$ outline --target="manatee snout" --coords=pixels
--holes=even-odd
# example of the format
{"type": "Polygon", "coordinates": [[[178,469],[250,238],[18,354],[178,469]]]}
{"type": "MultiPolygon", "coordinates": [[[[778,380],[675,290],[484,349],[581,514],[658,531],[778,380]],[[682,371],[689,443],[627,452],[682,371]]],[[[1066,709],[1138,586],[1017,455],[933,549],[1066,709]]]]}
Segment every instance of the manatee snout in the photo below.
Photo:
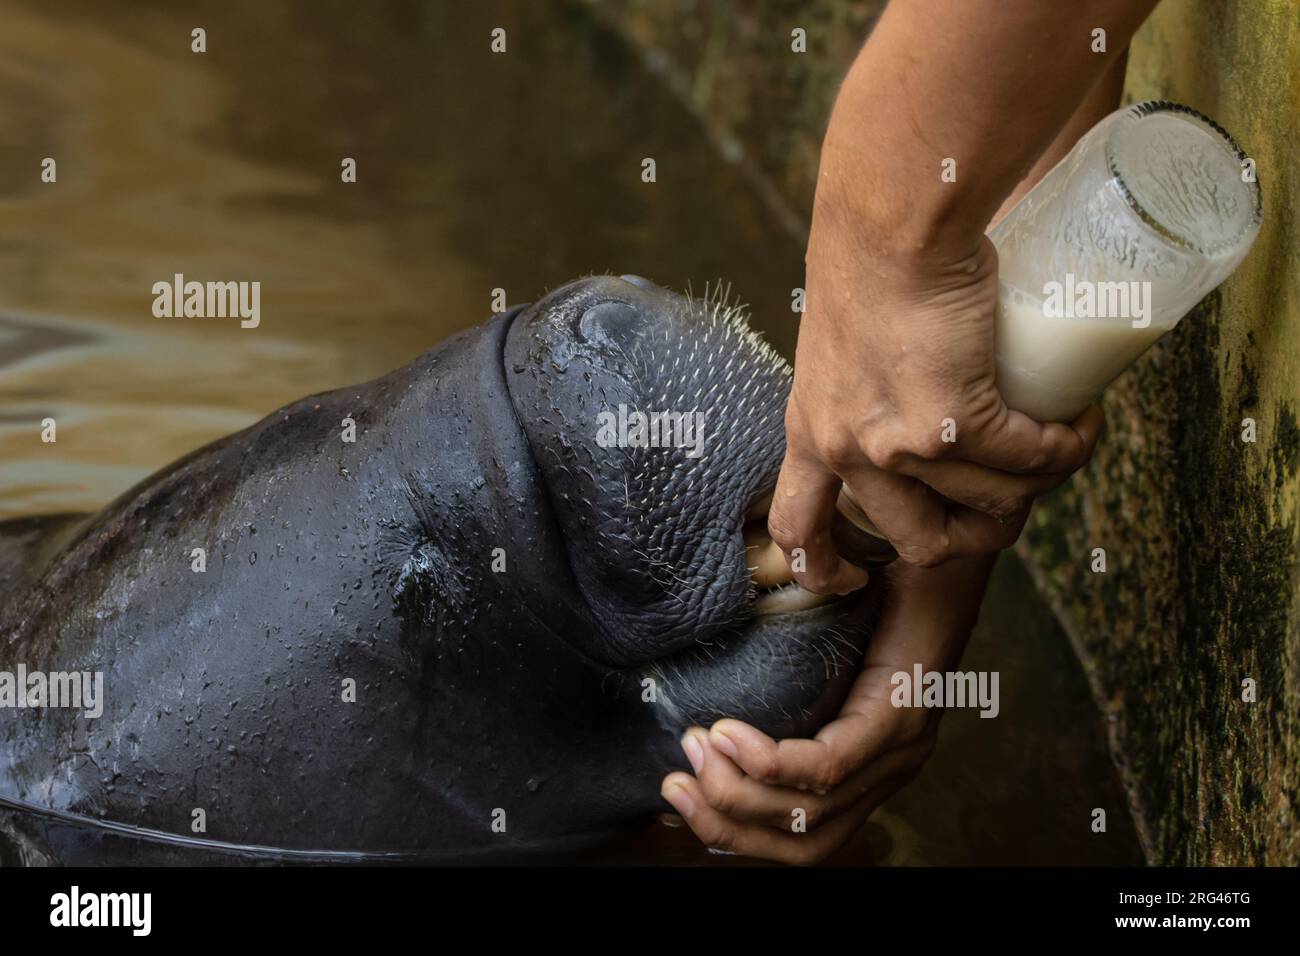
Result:
{"type": "Polygon", "coordinates": [[[641,669],[662,683],[679,724],[735,715],[786,730],[808,725],[826,689],[858,663],[879,595],[878,587],[836,602],[787,586],[761,594],[751,573],[754,541],[765,536],[765,511],[784,452],[784,412],[792,377],[788,364],[748,326],[743,309],[715,290],[698,297],[677,294],[638,276],[597,276],[562,286],[517,316],[504,346],[510,394],[548,491],[572,572],[596,626],[574,638],[583,653],[610,666],[641,669]]]}

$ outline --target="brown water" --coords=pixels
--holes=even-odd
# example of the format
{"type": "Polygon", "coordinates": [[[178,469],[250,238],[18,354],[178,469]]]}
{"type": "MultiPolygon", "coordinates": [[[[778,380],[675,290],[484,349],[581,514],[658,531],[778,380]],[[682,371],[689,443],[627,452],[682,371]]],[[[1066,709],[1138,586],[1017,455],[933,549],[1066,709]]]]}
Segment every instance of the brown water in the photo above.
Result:
{"type": "Polygon", "coordinates": [[[588,271],[639,272],[675,288],[736,276],[767,327],[789,323],[789,291],[801,281],[799,251],[767,223],[758,204],[703,147],[697,129],[638,70],[633,59],[566,15],[533,24],[504,4],[374,3],[359,17],[340,4],[244,3],[204,12],[209,53],[189,53],[191,18],[167,4],[60,4],[57,17],[35,2],[0,5],[0,117],[7,145],[0,154],[0,515],[98,506],[163,464],[301,395],[372,377],[406,362],[448,333],[488,317],[494,287],[520,302],[588,271]],[[202,280],[261,280],[263,316],[255,331],[226,320],[155,319],[151,285],[178,272],[202,280]],[[506,27],[512,46],[506,57],[490,53],[487,35],[494,24],[506,27]],[[49,414],[59,423],[58,445],[42,445],[33,426],[49,414]],[[660,159],[659,182],[640,182],[640,161],[649,154],[660,159]],[[41,184],[38,164],[47,155],[58,161],[58,183],[41,184]],[[358,184],[340,183],[342,157],[357,158],[358,184]]]}
{"type": "MultiPolygon", "coordinates": [[[[802,283],[802,254],[736,174],[713,154],[697,126],[616,40],[565,3],[224,3],[190,15],[165,2],[47,4],[0,2],[0,473],[0,516],[97,508],[160,466],[305,394],[371,378],[404,363],[448,334],[488,317],[493,288],[519,303],[586,272],[636,272],[675,289],[726,280],[753,306],[755,322],[788,356],[795,338],[790,291],[802,283]],[[261,325],[247,330],[231,319],[155,319],[151,286],[177,273],[196,280],[261,281],[261,325]],[[499,25],[508,31],[509,54],[490,53],[488,32],[499,25]],[[57,444],[40,442],[40,421],[49,415],[59,423],[57,444]],[[341,158],[356,157],[359,183],[340,183],[341,158]],[[208,53],[190,53],[190,30],[206,28],[208,53]],[[658,182],[641,183],[641,159],[657,159],[658,182]],[[57,160],[58,183],[40,182],[40,162],[57,160]]],[[[1135,840],[1082,678],[1062,636],[1011,558],[1000,571],[968,664],[1002,669],[1003,716],[991,722],[963,712],[948,717],[939,751],[921,780],[877,814],[846,860],[900,863],[1134,862],[1135,840]],[[1110,810],[1111,834],[1090,834],[1088,810],[1097,805],[1110,810]]],[[[625,852],[682,862],[713,861],[683,835],[665,829],[636,840],[625,852]]]]}

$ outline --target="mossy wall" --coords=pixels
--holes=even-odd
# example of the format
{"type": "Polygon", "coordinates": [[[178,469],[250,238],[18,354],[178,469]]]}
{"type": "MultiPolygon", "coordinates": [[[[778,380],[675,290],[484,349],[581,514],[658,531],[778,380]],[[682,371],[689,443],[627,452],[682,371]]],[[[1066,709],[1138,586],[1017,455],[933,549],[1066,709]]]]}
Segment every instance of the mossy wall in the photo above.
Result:
{"type": "Polygon", "coordinates": [[[1300,580],[1297,560],[1300,526],[1300,233],[1300,14],[1292,0],[1165,0],[1134,40],[1126,86],[1128,99],[1167,98],[1186,103],[1217,119],[1256,161],[1265,204],[1264,229],[1241,269],[1106,394],[1108,433],[1084,478],[1037,510],[1021,550],[1080,650],[1099,700],[1114,720],[1115,753],[1121,758],[1151,860],[1174,863],[1300,863],[1300,831],[1295,827],[1300,783],[1300,580]],[[1091,573],[1087,556],[1095,546],[1107,549],[1106,574],[1091,573]],[[1256,681],[1257,702],[1243,701],[1244,680],[1256,681]],[[1255,421],[1257,441],[1243,441],[1243,419],[1255,421]]]}
{"type": "MultiPolygon", "coordinates": [[[[1095,459],[1071,485],[1039,505],[1018,550],[1072,638],[1111,730],[1113,753],[1121,768],[1147,856],[1152,863],[1295,864],[1300,861],[1300,572],[1300,147],[1300,20],[1294,0],[1165,0],[1133,41],[1126,99],[1168,98],[1186,103],[1220,121],[1256,161],[1265,203],[1264,229],[1241,269],[1107,392],[1104,402],[1109,427],[1095,459]],[[1096,547],[1106,551],[1105,573],[1091,570],[1096,547]],[[1244,418],[1254,421],[1256,441],[1243,441],[1244,418]],[[1254,681],[1254,703],[1242,698],[1246,680],[1254,681]]],[[[837,0],[812,6],[788,0],[591,0],[591,7],[632,42],[695,111],[728,160],[740,164],[792,233],[806,231],[821,133],[840,77],[883,5],[879,0],[837,0]],[[807,31],[808,53],[791,52],[791,29],[807,31]]]]}

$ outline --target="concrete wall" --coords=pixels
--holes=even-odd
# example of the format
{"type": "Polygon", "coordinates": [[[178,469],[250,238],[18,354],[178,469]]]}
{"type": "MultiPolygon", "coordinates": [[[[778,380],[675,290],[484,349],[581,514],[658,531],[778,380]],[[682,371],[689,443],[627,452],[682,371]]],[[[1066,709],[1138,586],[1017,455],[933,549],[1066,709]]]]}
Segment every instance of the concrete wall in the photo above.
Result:
{"type": "MultiPolygon", "coordinates": [[[[1037,508],[1019,551],[1070,635],[1104,713],[1148,858],[1158,863],[1300,863],[1300,828],[1295,827],[1300,783],[1300,319],[1300,21],[1294,0],[1165,0],[1132,45],[1127,99],[1168,98],[1186,103],[1219,120],[1256,160],[1265,202],[1265,223],[1256,248],[1238,272],[1107,392],[1108,433],[1086,473],[1037,508]],[[1090,571],[1093,548],[1106,549],[1106,573],[1090,571]],[[1256,422],[1257,442],[1241,441],[1245,418],[1256,422]],[[1244,679],[1256,682],[1256,702],[1242,701],[1244,679]]],[[[764,0],[591,0],[592,9],[631,40],[703,120],[727,159],[740,164],[792,233],[806,230],[820,136],[838,81],[882,4],[873,0],[836,0],[818,5],[764,0]],[[807,30],[808,53],[790,52],[790,31],[807,30]]]]}

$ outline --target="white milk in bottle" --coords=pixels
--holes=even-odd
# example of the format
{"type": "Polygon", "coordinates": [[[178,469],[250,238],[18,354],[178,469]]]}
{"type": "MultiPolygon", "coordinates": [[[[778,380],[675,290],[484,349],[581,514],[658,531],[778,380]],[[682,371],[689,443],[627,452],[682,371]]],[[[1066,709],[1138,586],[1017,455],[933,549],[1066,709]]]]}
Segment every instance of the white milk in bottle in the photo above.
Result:
{"type": "Polygon", "coordinates": [[[1069,421],[1089,405],[1111,381],[1173,325],[1135,327],[1125,318],[1085,318],[1048,315],[1043,297],[1000,284],[997,325],[997,369],[999,389],[1008,407],[1026,412],[1041,421],[1069,421]]]}

